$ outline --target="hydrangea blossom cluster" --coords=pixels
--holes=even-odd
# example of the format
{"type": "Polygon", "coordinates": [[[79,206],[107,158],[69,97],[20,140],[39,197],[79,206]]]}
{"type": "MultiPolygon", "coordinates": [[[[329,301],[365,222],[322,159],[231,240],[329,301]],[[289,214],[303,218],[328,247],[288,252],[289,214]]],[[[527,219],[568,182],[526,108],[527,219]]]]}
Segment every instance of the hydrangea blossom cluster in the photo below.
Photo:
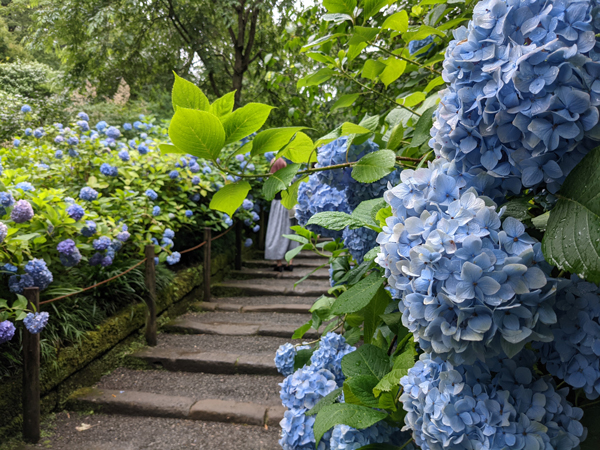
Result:
{"type": "Polygon", "coordinates": [[[111,165],[107,163],[103,163],[100,167],[100,171],[103,175],[107,176],[111,176],[113,177],[118,176],[118,167],[114,166],[111,166],[111,165]]]}
{"type": "Polygon", "coordinates": [[[0,243],[4,242],[5,238],[6,239],[8,232],[8,228],[4,223],[0,222],[0,243]]]}
{"type": "Polygon", "coordinates": [[[545,364],[548,371],[553,375],[563,380],[572,387],[577,389],[582,388],[589,399],[593,400],[600,397],[600,290],[597,285],[580,280],[577,276],[572,276],[571,280],[564,280],[558,291],[555,310],[559,320],[551,327],[554,337],[553,341],[538,346],[541,352],[541,362],[545,364]]]}
{"type": "Polygon", "coordinates": [[[348,250],[354,259],[359,264],[363,262],[365,256],[375,245],[378,233],[370,228],[362,227],[361,228],[353,229],[346,228],[343,232],[344,245],[348,250]]]}
{"type": "Polygon", "coordinates": [[[14,324],[8,320],[0,322],[0,344],[6,343],[11,340],[14,336],[16,330],[14,324]]]}
{"type": "Polygon", "coordinates": [[[294,373],[294,362],[298,351],[311,348],[308,345],[304,346],[295,346],[289,343],[283,344],[285,345],[280,346],[276,353],[275,360],[274,359],[278,372],[287,377],[294,373]]]}
{"type": "Polygon", "coordinates": [[[97,227],[96,223],[92,220],[86,220],[85,225],[81,230],[81,234],[86,237],[90,237],[94,235],[97,231],[97,227]]]}
{"type": "Polygon", "coordinates": [[[61,242],[57,245],[57,249],[62,264],[66,267],[72,267],[76,265],[81,261],[82,257],[75,243],[72,239],[67,239],[61,242]]]}
{"type": "Polygon", "coordinates": [[[24,223],[30,221],[34,216],[34,212],[32,207],[30,203],[26,200],[18,200],[15,204],[11,212],[11,219],[16,223],[24,223]]]}
{"type": "Polygon", "coordinates": [[[400,381],[403,391],[400,399],[407,414],[405,418],[405,430],[411,429],[416,443],[422,450],[439,450],[443,449],[462,450],[480,449],[501,450],[509,448],[515,450],[574,450],[586,437],[587,431],[579,422],[583,414],[582,410],[571,405],[567,399],[568,388],[557,389],[552,379],[538,376],[533,368],[536,358],[533,352],[525,351],[514,359],[490,359],[484,363],[478,361],[473,365],[454,365],[425,353],[400,381]]]}
{"type": "Polygon", "coordinates": [[[167,256],[166,260],[169,265],[173,265],[179,263],[181,258],[181,254],[178,252],[173,252],[171,255],[167,256]]]}
{"type": "MultiPolygon", "coordinates": [[[[363,447],[372,444],[385,444],[399,448],[407,442],[410,438],[409,434],[389,425],[382,421],[365,429],[359,430],[343,424],[335,425],[331,433],[330,446],[330,450],[358,450],[363,447]]],[[[403,449],[408,450],[416,450],[411,442],[403,449]]]]}
{"type": "Polygon", "coordinates": [[[383,249],[376,259],[385,269],[390,286],[402,292],[399,304],[404,324],[415,336],[423,350],[442,355],[454,364],[471,363],[488,352],[503,350],[515,354],[529,341],[551,340],[550,327],[557,319],[552,309],[556,284],[548,277],[549,267],[544,262],[540,244],[525,232],[525,227],[511,216],[501,222],[502,211],[496,212],[495,206],[471,189],[459,194],[459,181],[451,176],[440,159],[427,169],[407,170],[402,173],[403,183],[386,192],[385,196],[394,214],[386,220],[387,225],[377,239],[383,249]]]}
{"type": "Polygon", "coordinates": [[[28,313],[26,317],[23,320],[25,326],[30,333],[35,334],[39,334],[47,324],[49,317],[49,312],[41,312],[39,313],[28,313]]]}
{"type": "Polygon", "coordinates": [[[75,219],[73,220],[78,221],[83,218],[85,214],[85,210],[79,205],[75,203],[71,203],[68,207],[66,211],[70,218],[75,219]]]}
{"type": "Polygon", "coordinates": [[[80,191],[79,196],[82,200],[91,201],[96,200],[98,197],[98,192],[94,189],[90,187],[83,187],[80,191]]]}
{"type": "Polygon", "coordinates": [[[31,287],[38,287],[41,291],[47,288],[53,280],[53,276],[49,269],[48,269],[45,261],[41,259],[34,259],[26,263],[25,268],[26,273],[21,275],[12,275],[9,279],[9,288],[12,293],[22,294],[24,288],[31,287]]]}

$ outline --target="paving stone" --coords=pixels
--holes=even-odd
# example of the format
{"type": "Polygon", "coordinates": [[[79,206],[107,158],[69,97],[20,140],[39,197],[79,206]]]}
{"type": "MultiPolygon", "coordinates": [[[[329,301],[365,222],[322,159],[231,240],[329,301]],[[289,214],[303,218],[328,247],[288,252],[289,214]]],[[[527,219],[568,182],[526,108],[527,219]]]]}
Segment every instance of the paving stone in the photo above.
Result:
{"type": "MultiPolygon", "coordinates": [[[[313,259],[303,259],[295,260],[293,264],[295,268],[316,268],[322,266],[324,262],[328,261],[321,258],[315,258],[313,259]]],[[[274,262],[270,261],[260,260],[248,260],[243,263],[245,267],[252,268],[273,268],[274,262]]]]}
{"type": "Polygon", "coordinates": [[[206,323],[217,324],[229,323],[234,324],[260,324],[269,323],[284,324],[298,326],[305,324],[311,317],[307,312],[297,313],[261,312],[247,313],[220,311],[207,313],[206,312],[198,313],[190,312],[179,318],[181,320],[188,320],[206,323]]]}
{"type": "Polygon", "coordinates": [[[274,280],[260,279],[254,279],[252,280],[230,280],[213,286],[212,291],[215,296],[243,295],[248,296],[259,296],[282,295],[298,296],[316,298],[326,293],[330,289],[330,285],[327,281],[323,280],[312,281],[308,283],[302,283],[294,288],[294,280],[288,280],[278,279],[274,280]]]}
{"type": "Polygon", "coordinates": [[[265,423],[269,426],[275,426],[279,424],[284,417],[284,414],[287,409],[281,405],[273,406],[268,407],[267,412],[265,423]]]}
{"type": "Polygon", "coordinates": [[[312,306],[312,304],[285,304],[281,303],[243,306],[238,304],[218,302],[199,302],[192,305],[193,309],[205,312],[217,312],[215,311],[228,312],[257,313],[268,312],[285,313],[296,314],[309,313],[309,310],[312,306]]]}
{"type": "Polygon", "coordinates": [[[164,328],[169,331],[200,334],[239,336],[246,336],[257,335],[259,326],[258,324],[223,323],[207,323],[191,318],[179,318],[181,319],[176,319],[167,324],[164,328]]]}
{"type": "Polygon", "coordinates": [[[237,279],[244,279],[267,278],[271,279],[275,278],[280,279],[292,279],[297,281],[306,276],[309,275],[309,277],[305,283],[309,280],[329,280],[329,272],[328,268],[324,268],[314,271],[315,268],[309,267],[295,267],[295,270],[291,272],[287,271],[281,272],[277,272],[270,268],[265,267],[261,268],[253,268],[243,267],[241,271],[234,270],[229,273],[231,277],[237,279]]]}
{"type": "Polygon", "coordinates": [[[285,338],[258,336],[236,336],[206,335],[159,333],[158,338],[158,346],[155,348],[171,349],[175,348],[181,351],[230,353],[243,354],[261,354],[274,355],[279,346],[283,345],[288,342],[296,343],[301,342],[285,338]]]}
{"type": "Polygon", "coordinates": [[[99,409],[104,413],[144,416],[157,417],[180,418],[189,418],[190,409],[194,403],[193,399],[187,397],[173,396],[143,392],[95,389],[85,389],[87,390],[76,392],[72,397],[71,402],[85,408],[99,409]]]}
{"type": "MultiPolygon", "coordinates": [[[[276,337],[291,338],[298,327],[288,325],[280,324],[266,323],[259,326],[258,335],[263,336],[271,336],[276,337]]],[[[305,333],[303,337],[305,339],[314,339],[318,338],[321,334],[317,330],[311,329],[305,333]]]]}
{"type": "Polygon", "coordinates": [[[209,399],[201,400],[193,404],[189,413],[189,418],[193,420],[199,420],[256,425],[264,425],[267,408],[265,406],[252,403],[238,402],[229,400],[209,399]]]}
{"type": "Polygon", "coordinates": [[[268,295],[270,296],[236,296],[214,297],[212,301],[245,306],[273,304],[304,304],[313,303],[317,299],[306,298],[308,297],[294,296],[268,295]]]}

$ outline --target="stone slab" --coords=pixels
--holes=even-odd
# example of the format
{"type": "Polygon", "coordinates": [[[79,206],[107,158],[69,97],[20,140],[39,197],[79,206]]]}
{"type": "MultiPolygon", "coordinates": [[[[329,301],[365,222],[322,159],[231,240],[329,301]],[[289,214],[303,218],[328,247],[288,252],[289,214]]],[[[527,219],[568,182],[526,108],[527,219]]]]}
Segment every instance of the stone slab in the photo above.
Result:
{"type": "Polygon", "coordinates": [[[243,306],[241,313],[242,312],[246,313],[259,312],[266,312],[289,313],[309,313],[309,310],[312,306],[312,304],[267,304],[265,305],[261,305],[243,306]]]}
{"type": "Polygon", "coordinates": [[[296,296],[316,298],[326,293],[330,287],[329,283],[323,280],[304,283],[294,287],[294,280],[262,280],[230,280],[213,286],[213,294],[220,296],[236,295],[247,296],[296,296]]]}
{"type": "Polygon", "coordinates": [[[169,331],[197,334],[223,335],[236,336],[247,336],[256,335],[258,332],[258,325],[245,323],[241,324],[233,323],[211,323],[201,322],[186,318],[181,318],[170,322],[164,327],[169,331]]]}
{"type": "Polygon", "coordinates": [[[287,409],[284,406],[281,405],[277,406],[272,406],[268,407],[265,422],[266,425],[271,426],[275,426],[279,424],[284,417],[284,414],[287,409]]]}
{"type": "MultiPolygon", "coordinates": [[[[291,338],[298,327],[290,325],[268,323],[261,325],[258,331],[258,336],[269,336],[276,337],[291,338]]],[[[313,339],[318,337],[321,335],[316,330],[312,329],[306,332],[303,338],[313,339]]]]}
{"type": "MultiPolygon", "coordinates": [[[[315,268],[321,266],[327,260],[316,258],[314,259],[301,259],[294,261],[294,267],[315,268]]],[[[248,260],[243,263],[245,267],[252,268],[272,268],[274,264],[272,261],[260,260],[248,260]]]]}
{"type": "Polygon", "coordinates": [[[257,425],[264,425],[267,407],[258,404],[216,399],[207,399],[196,402],[191,408],[189,414],[189,418],[193,420],[198,420],[257,425]]]}
{"type": "Polygon", "coordinates": [[[272,355],[241,355],[236,362],[236,372],[246,374],[275,375],[279,375],[274,360],[274,354],[272,355]]]}

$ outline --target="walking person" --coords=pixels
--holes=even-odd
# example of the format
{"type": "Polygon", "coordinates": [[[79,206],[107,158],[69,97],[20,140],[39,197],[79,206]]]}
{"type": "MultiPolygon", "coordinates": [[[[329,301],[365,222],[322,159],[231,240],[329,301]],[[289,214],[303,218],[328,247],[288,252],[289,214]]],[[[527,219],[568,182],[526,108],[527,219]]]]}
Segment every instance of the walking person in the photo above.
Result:
{"type": "MultiPolygon", "coordinates": [[[[293,259],[284,267],[283,262],[286,253],[300,244],[295,241],[290,240],[282,236],[288,234],[292,234],[291,229],[292,220],[290,215],[290,211],[281,204],[281,193],[278,192],[272,202],[269,217],[266,235],[265,252],[265,260],[275,260],[276,264],[273,269],[278,272],[289,271],[293,271],[293,259]]],[[[271,166],[270,173],[274,173],[287,166],[286,161],[282,158],[271,160],[271,166]]]]}

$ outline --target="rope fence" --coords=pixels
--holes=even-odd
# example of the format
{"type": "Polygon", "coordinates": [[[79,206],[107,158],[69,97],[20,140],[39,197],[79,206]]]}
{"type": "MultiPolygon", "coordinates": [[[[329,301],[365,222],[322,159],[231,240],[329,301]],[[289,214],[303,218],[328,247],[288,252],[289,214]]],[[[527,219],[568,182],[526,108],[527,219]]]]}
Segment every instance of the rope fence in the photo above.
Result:
{"type": "MultiPolygon", "coordinates": [[[[41,437],[40,376],[41,363],[40,356],[40,334],[32,334],[25,328],[23,343],[23,437],[26,442],[36,444],[41,437]]],[[[125,275],[145,263],[145,284],[148,291],[148,297],[145,301],[146,305],[146,317],[145,336],[147,344],[151,346],[157,346],[156,272],[154,260],[155,256],[155,245],[145,245],[145,258],[119,274],[78,291],[40,302],[39,297],[39,287],[24,288],[24,295],[27,299],[29,308],[37,312],[40,306],[74,296],[108,283],[125,275]]],[[[204,247],[204,301],[211,301],[211,243],[226,235],[233,227],[212,238],[212,229],[204,227],[204,241],[197,246],[178,252],[184,254],[204,247]]],[[[236,261],[241,258],[241,228],[236,222],[236,261]]]]}

